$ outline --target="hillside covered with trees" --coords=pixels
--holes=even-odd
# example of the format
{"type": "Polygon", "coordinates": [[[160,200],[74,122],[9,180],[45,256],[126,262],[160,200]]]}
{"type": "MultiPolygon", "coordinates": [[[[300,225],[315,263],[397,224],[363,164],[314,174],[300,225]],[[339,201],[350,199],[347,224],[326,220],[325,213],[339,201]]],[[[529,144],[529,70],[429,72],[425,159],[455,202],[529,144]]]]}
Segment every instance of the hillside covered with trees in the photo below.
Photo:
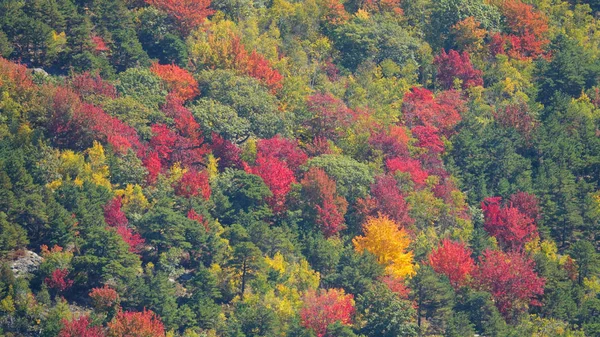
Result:
{"type": "Polygon", "coordinates": [[[85,337],[394,337],[399,336],[600,337],[600,1],[522,0],[113,0],[0,0],[0,336],[85,337]]]}

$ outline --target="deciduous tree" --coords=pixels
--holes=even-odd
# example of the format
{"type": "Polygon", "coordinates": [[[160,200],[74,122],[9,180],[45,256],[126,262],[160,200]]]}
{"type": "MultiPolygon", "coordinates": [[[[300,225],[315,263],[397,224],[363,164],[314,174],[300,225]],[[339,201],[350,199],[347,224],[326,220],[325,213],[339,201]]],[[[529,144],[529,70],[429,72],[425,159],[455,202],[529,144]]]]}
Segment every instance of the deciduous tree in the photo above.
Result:
{"type": "Polygon", "coordinates": [[[510,205],[501,205],[501,197],[491,197],[485,199],[481,204],[485,217],[484,229],[493,236],[497,238],[504,247],[515,249],[521,248],[527,242],[534,238],[538,235],[536,226],[533,219],[523,213],[517,208],[510,205]]]}
{"type": "Polygon", "coordinates": [[[444,239],[438,247],[432,250],[429,256],[429,263],[435,272],[442,274],[448,277],[452,286],[456,289],[466,284],[466,282],[475,269],[475,264],[473,259],[471,256],[472,252],[464,243],[452,241],[448,239],[444,239]]]}
{"type": "Polygon", "coordinates": [[[145,310],[141,312],[126,311],[117,313],[116,317],[112,321],[108,323],[108,337],[121,337],[125,336],[136,337],[164,337],[165,333],[163,324],[160,319],[160,317],[153,312],[148,310],[145,310]]]}
{"type": "Polygon", "coordinates": [[[315,221],[320,227],[326,237],[334,235],[345,228],[344,220],[344,216],[347,210],[348,204],[345,198],[337,194],[336,183],[320,168],[312,167],[305,175],[301,182],[303,193],[306,199],[308,208],[317,210],[315,221]]]}
{"type": "Polygon", "coordinates": [[[355,237],[353,241],[356,251],[361,252],[366,250],[376,256],[379,263],[385,267],[386,273],[394,277],[403,278],[411,276],[415,273],[412,260],[413,256],[412,252],[407,251],[410,241],[408,235],[404,229],[400,229],[398,224],[386,216],[380,216],[376,218],[370,218],[363,226],[364,236],[355,237]]]}
{"type": "Polygon", "coordinates": [[[69,321],[67,320],[63,320],[63,328],[59,331],[58,337],[104,337],[105,335],[103,330],[101,326],[90,326],[90,318],[87,316],[82,316],[74,320],[69,321]]]}
{"type": "Polygon", "coordinates": [[[161,65],[157,63],[153,63],[150,69],[153,73],[162,79],[165,83],[169,92],[176,97],[184,101],[190,100],[194,98],[199,94],[198,83],[188,71],[174,64],[166,65],[161,65]]]}
{"type": "Polygon", "coordinates": [[[528,305],[540,305],[541,303],[535,297],[542,295],[544,291],[545,280],[537,275],[534,270],[534,262],[521,253],[516,251],[505,253],[501,251],[487,249],[480,258],[478,270],[474,273],[475,284],[478,289],[487,291],[491,293],[500,312],[506,317],[510,317],[514,314],[521,312],[527,309],[528,305]]]}
{"type": "Polygon", "coordinates": [[[192,30],[201,25],[208,16],[214,13],[214,10],[210,9],[210,0],[146,0],[147,3],[154,6],[159,9],[164,11],[175,20],[178,24],[180,32],[184,35],[186,35],[192,30]]]}
{"type": "Polygon", "coordinates": [[[317,337],[321,337],[325,336],[328,326],[339,321],[343,324],[348,325],[352,323],[352,317],[355,311],[354,304],[353,295],[345,293],[343,289],[337,289],[332,289],[322,290],[318,292],[311,290],[307,291],[303,299],[303,305],[300,311],[301,322],[302,326],[315,332],[317,337]]]}
{"type": "Polygon", "coordinates": [[[454,83],[455,79],[460,80],[462,88],[466,89],[473,86],[483,86],[482,71],[480,70],[474,69],[471,63],[469,54],[467,51],[460,53],[454,50],[450,50],[447,54],[443,48],[441,54],[435,57],[434,63],[437,67],[437,79],[445,90],[454,88],[454,83]]]}

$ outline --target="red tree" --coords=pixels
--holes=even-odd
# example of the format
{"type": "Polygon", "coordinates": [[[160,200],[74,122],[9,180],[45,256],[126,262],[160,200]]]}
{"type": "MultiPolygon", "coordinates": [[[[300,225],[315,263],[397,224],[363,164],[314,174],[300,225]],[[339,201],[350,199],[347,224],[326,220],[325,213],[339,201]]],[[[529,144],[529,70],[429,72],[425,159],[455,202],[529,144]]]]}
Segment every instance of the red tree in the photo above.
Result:
{"type": "Polygon", "coordinates": [[[168,89],[169,93],[184,101],[192,99],[199,94],[198,83],[188,71],[174,64],[168,65],[161,65],[157,63],[153,63],[150,70],[164,81],[168,89]]]}
{"type": "Polygon", "coordinates": [[[445,147],[440,137],[436,128],[427,126],[417,126],[412,129],[413,135],[417,138],[418,142],[416,145],[419,147],[427,149],[433,154],[443,153],[445,147]]]}
{"type": "Polygon", "coordinates": [[[212,153],[215,157],[219,159],[218,163],[219,169],[223,169],[229,167],[242,168],[242,161],[240,157],[241,153],[242,153],[241,149],[234,144],[230,141],[225,139],[219,135],[213,132],[212,137],[212,142],[211,147],[212,153]]]}
{"type": "Polygon", "coordinates": [[[273,93],[282,88],[283,84],[282,85],[283,76],[276,69],[272,68],[269,61],[267,60],[260,54],[255,51],[251,51],[253,52],[248,56],[248,66],[247,75],[255,78],[261,80],[273,93]]]}
{"type": "Polygon", "coordinates": [[[315,222],[319,225],[326,238],[334,235],[345,228],[344,220],[344,216],[347,210],[348,204],[345,198],[337,194],[335,181],[328,176],[323,169],[312,167],[304,176],[301,183],[309,208],[317,211],[315,222]]]}
{"type": "Polygon", "coordinates": [[[134,233],[132,229],[126,226],[117,226],[116,229],[116,233],[122,238],[124,242],[128,244],[130,252],[134,253],[138,253],[140,252],[145,241],[138,233],[134,233]]]}
{"type": "Polygon", "coordinates": [[[94,306],[97,310],[104,311],[111,308],[117,304],[119,300],[119,296],[118,293],[107,285],[105,285],[101,288],[93,288],[89,295],[93,302],[94,306]]]}
{"type": "Polygon", "coordinates": [[[297,172],[300,166],[304,164],[307,161],[308,157],[298,146],[297,140],[289,140],[278,135],[270,139],[262,139],[257,142],[257,149],[258,153],[267,157],[273,157],[285,162],[290,169],[297,172]]]}
{"type": "Polygon", "coordinates": [[[548,32],[548,19],[545,15],[538,11],[530,4],[526,4],[519,0],[510,0],[500,2],[500,8],[506,20],[506,26],[508,30],[508,34],[504,34],[498,33],[492,36],[490,47],[493,54],[505,54],[518,59],[527,59],[534,58],[538,56],[545,56],[544,48],[548,45],[550,41],[546,36],[548,32]]]}
{"type": "Polygon", "coordinates": [[[154,184],[156,181],[162,169],[162,165],[160,160],[159,155],[156,151],[152,151],[143,159],[143,163],[147,170],[148,170],[148,174],[147,179],[150,184],[154,184]]]}
{"type": "Polygon", "coordinates": [[[449,278],[451,284],[456,289],[464,285],[468,278],[475,269],[475,264],[473,259],[471,256],[472,252],[464,243],[451,241],[445,238],[437,248],[432,250],[431,254],[429,256],[429,263],[436,272],[445,275],[449,278]]]}
{"type": "Polygon", "coordinates": [[[329,325],[339,321],[340,322],[347,325],[352,323],[352,317],[355,310],[353,302],[353,295],[344,293],[343,289],[330,289],[326,290],[322,290],[318,293],[312,289],[305,294],[303,301],[303,306],[300,312],[302,326],[315,332],[318,337],[324,337],[329,325]]]}
{"type": "Polygon", "coordinates": [[[256,164],[253,168],[246,165],[245,170],[250,173],[260,176],[269,188],[273,195],[266,200],[275,213],[280,213],[285,209],[286,197],[291,188],[291,184],[296,182],[293,171],[288,167],[286,163],[274,157],[267,157],[258,153],[256,164]]]}
{"type": "Polygon", "coordinates": [[[88,72],[84,72],[73,77],[71,81],[71,85],[76,92],[81,96],[85,98],[92,95],[96,95],[105,96],[111,98],[117,98],[117,91],[115,87],[111,84],[105,81],[97,74],[94,76],[88,72]]]}
{"type": "Polygon", "coordinates": [[[176,183],[175,188],[175,194],[181,196],[188,198],[200,195],[206,200],[210,199],[211,192],[209,183],[208,178],[208,174],[205,172],[199,172],[194,170],[190,170],[183,174],[183,175],[179,182],[176,183]]]}
{"type": "Polygon", "coordinates": [[[447,54],[443,48],[441,54],[435,57],[434,63],[437,67],[437,81],[446,89],[452,89],[454,86],[454,80],[457,79],[461,80],[463,90],[473,86],[483,86],[482,71],[473,68],[470,60],[469,53],[465,51],[461,54],[454,50],[450,50],[447,54]]]}
{"type": "Polygon", "coordinates": [[[106,223],[111,227],[115,229],[116,233],[128,244],[130,253],[131,252],[137,253],[141,251],[141,248],[145,241],[139,234],[133,232],[131,228],[128,227],[128,220],[122,210],[121,211],[122,202],[120,197],[115,197],[104,206],[104,215],[106,223]]]}
{"type": "Polygon", "coordinates": [[[99,54],[103,52],[107,52],[111,50],[110,49],[106,44],[106,43],[103,38],[97,35],[92,35],[91,38],[92,42],[94,46],[94,50],[95,54],[99,54]]]}
{"type": "Polygon", "coordinates": [[[152,132],[154,135],[150,140],[149,144],[153,151],[157,156],[160,160],[162,166],[168,167],[170,163],[171,158],[171,154],[178,138],[176,134],[172,131],[164,124],[154,124],[151,128],[152,132]]]}
{"type": "Polygon", "coordinates": [[[404,157],[409,155],[408,148],[409,137],[404,127],[393,125],[388,131],[384,130],[379,130],[372,132],[369,139],[369,143],[372,147],[374,149],[380,150],[387,158],[394,157],[404,157]]]}
{"type": "Polygon", "coordinates": [[[57,290],[58,292],[62,292],[69,288],[73,285],[73,280],[68,279],[67,276],[70,272],[66,269],[55,269],[50,276],[45,279],[44,282],[49,288],[57,290]]]}
{"type": "Polygon", "coordinates": [[[108,202],[104,207],[104,214],[105,222],[110,226],[114,227],[121,226],[125,226],[128,224],[128,220],[125,214],[121,209],[122,205],[122,197],[115,197],[108,202]]]}
{"type": "Polygon", "coordinates": [[[304,124],[310,134],[315,137],[323,137],[327,139],[333,140],[337,139],[342,132],[342,128],[348,126],[352,120],[351,110],[346,106],[344,102],[328,93],[326,94],[316,94],[308,97],[307,103],[309,111],[313,117],[304,123],[304,124]]]}
{"type": "Polygon", "coordinates": [[[12,92],[20,96],[34,87],[34,83],[30,76],[29,76],[27,67],[21,64],[15,63],[1,57],[0,58],[0,87],[6,88],[7,91],[12,92]]]}
{"type": "Polygon", "coordinates": [[[374,216],[380,213],[386,214],[394,221],[402,226],[407,226],[412,225],[414,221],[409,214],[409,206],[405,200],[398,187],[395,178],[390,175],[384,175],[376,178],[375,183],[371,185],[371,194],[374,202],[373,204],[374,208],[370,210],[369,215],[374,216]]]}
{"type": "Polygon", "coordinates": [[[509,197],[509,200],[513,207],[517,208],[520,212],[537,222],[541,218],[539,202],[536,196],[532,194],[525,192],[517,192],[509,197]]]}
{"type": "Polygon", "coordinates": [[[545,281],[534,272],[534,262],[521,253],[515,251],[506,253],[487,249],[480,258],[479,267],[474,275],[476,287],[481,290],[487,291],[491,293],[500,312],[507,318],[516,313],[524,311],[528,305],[541,305],[535,298],[543,294],[545,281]]]}
{"type": "Polygon", "coordinates": [[[105,335],[101,326],[90,326],[90,320],[88,316],[82,316],[78,318],[71,321],[65,320],[62,321],[63,326],[58,335],[58,337],[104,337],[105,335]]]}
{"type": "Polygon", "coordinates": [[[497,238],[502,246],[512,249],[519,249],[527,242],[534,238],[538,235],[536,226],[533,219],[523,213],[517,208],[510,205],[501,205],[502,197],[489,197],[484,200],[481,205],[485,218],[484,227],[489,234],[497,238]]]}
{"type": "Polygon", "coordinates": [[[412,159],[408,158],[393,158],[386,160],[386,166],[389,172],[393,174],[397,171],[409,173],[412,180],[416,186],[423,186],[429,174],[422,168],[421,163],[417,160],[412,159]]]}
{"type": "Polygon", "coordinates": [[[197,167],[203,163],[203,158],[210,150],[208,146],[204,141],[200,127],[189,110],[182,105],[183,102],[177,97],[173,95],[169,95],[162,109],[167,116],[173,118],[175,130],[170,129],[169,127],[163,124],[156,124],[152,126],[152,131],[154,135],[150,140],[149,145],[150,149],[157,155],[161,163],[161,167],[170,167],[177,162],[187,168],[193,168],[197,167]]]}
{"type": "Polygon", "coordinates": [[[454,90],[443,91],[435,97],[432,92],[426,89],[414,87],[411,91],[406,93],[403,100],[402,108],[405,124],[411,129],[416,126],[432,127],[440,130],[440,132],[446,135],[450,134],[453,128],[461,119],[461,114],[466,110],[465,106],[466,102],[462,99],[460,93],[454,90]]]}
{"type": "Polygon", "coordinates": [[[186,35],[192,30],[201,25],[208,16],[214,13],[214,10],[210,9],[210,0],[146,0],[147,3],[154,6],[159,9],[164,11],[178,23],[180,32],[185,35],[186,35]]]}
{"type": "Polygon", "coordinates": [[[160,317],[153,312],[148,310],[145,310],[141,312],[131,312],[129,311],[117,313],[116,317],[112,321],[108,323],[108,336],[113,337],[120,337],[124,336],[131,337],[165,337],[165,332],[163,324],[160,319],[160,317]]]}

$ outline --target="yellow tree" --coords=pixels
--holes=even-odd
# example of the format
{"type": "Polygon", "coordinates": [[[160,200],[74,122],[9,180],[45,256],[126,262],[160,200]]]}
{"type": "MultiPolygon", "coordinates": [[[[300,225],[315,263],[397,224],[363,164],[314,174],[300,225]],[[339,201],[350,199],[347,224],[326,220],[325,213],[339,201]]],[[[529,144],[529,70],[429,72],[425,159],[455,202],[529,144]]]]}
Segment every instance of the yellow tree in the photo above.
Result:
{"type": "Polygon", "coordinates": [[[375,255],[381,265],[385,266],[386,273],[397,278],[403,278],[412,276],[415,272],[415,267],[413,263],[413,253],[407,250],[410,240],[405,230],[400,228],[394,221],[383,215],[377,217],[368,219],[363,226],[364,236],[355,237],[353,241],[356,251],[361,252],[366,250],[375,255]]]}

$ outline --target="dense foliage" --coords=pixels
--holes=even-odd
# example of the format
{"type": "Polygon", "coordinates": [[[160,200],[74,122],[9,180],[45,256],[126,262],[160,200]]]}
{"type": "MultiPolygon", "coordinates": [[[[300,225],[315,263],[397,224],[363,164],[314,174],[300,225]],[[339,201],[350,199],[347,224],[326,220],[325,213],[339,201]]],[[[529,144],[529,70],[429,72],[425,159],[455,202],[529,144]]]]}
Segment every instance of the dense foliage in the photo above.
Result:
{"type": "Polygon", "coordinates": [[[600,1],[522,0],[282,0],[264,1],[202,0],[0,0],[0,335],[56,337],[277,336],[327,337],[468,336],[600,336],[600,1]]]}

